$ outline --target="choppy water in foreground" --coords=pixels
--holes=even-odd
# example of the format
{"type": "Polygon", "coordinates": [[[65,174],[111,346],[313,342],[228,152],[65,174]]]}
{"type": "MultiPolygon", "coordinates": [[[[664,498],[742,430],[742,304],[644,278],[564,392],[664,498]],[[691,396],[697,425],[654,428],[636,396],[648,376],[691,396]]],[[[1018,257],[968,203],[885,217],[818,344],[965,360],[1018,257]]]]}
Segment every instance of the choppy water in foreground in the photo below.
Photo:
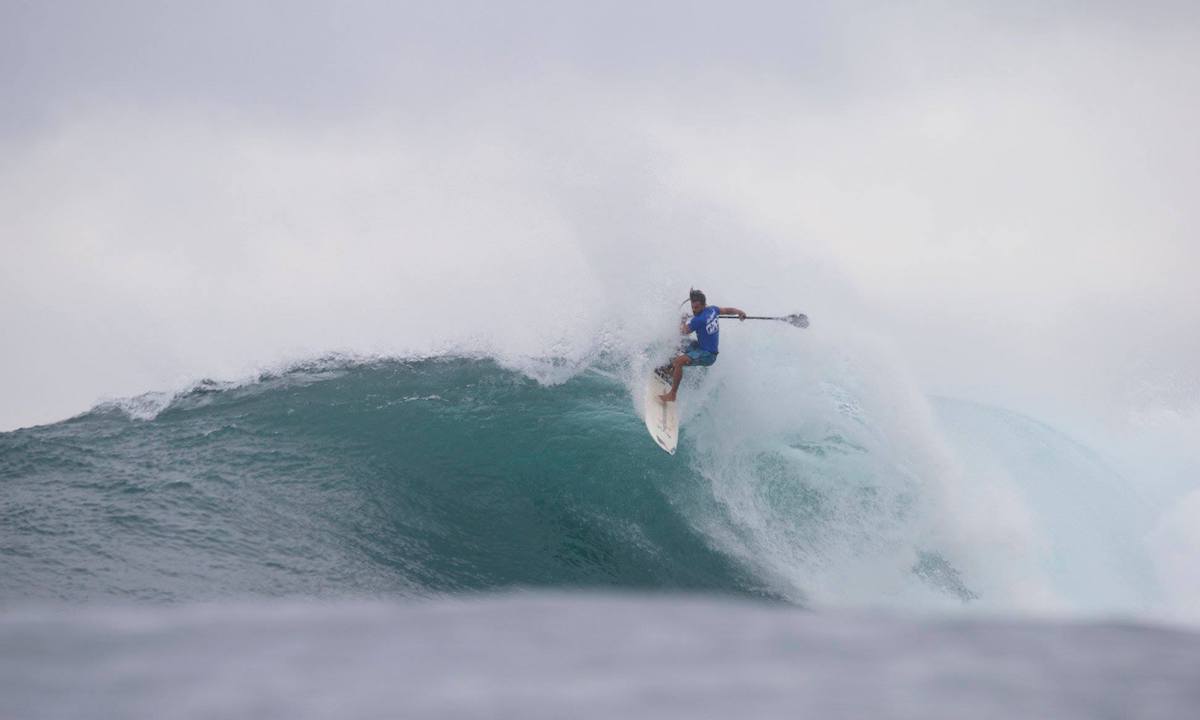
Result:
{"type": "Polygon", "coordinates": [[[302,604],[273,601],[237,605],[21,612],[0,617],[0,716],[36,720],[44,718],[418,718],[910,718],[914,720],[1014,718],[1094,719],[1099,718],[1193,718],[1200,703],[1200,637],[1190,632],[1134,625],[967,620],[924,620],[809,612],[785,606],[676,596],[657,598],[539,595],[449,600],[411,604],[372,603],[302,604]]]}

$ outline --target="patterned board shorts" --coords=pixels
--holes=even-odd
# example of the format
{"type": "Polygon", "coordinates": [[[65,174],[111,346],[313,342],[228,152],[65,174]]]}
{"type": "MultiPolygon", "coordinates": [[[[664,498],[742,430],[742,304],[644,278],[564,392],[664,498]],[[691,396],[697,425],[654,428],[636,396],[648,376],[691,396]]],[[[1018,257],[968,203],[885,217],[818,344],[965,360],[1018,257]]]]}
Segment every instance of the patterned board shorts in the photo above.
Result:
{"type": "Polygon", "coordinates": [[[718,353],[714,353],[706,350],[700,349],[697,343],[694,340],[687,348],[683,349],[683,353],[690,359],[692,365],[703,366],[711,366],[716,362],[718,353]]]}

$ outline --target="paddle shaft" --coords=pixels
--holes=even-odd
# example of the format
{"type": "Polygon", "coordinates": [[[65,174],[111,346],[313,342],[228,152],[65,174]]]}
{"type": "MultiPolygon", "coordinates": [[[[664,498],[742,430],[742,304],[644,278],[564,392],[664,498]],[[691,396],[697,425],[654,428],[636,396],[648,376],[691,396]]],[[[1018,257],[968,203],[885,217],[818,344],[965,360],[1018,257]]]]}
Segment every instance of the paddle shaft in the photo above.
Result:
{"type": "MultiPolygon", "coordinates": [[[[809,321],[806,315],[802,314],[795,314],[783,317],[765,316],[745,316],[744,319],[763,320],[771,320],[785,322],[795,327],[804,328],[808,327],[809,321]]],[[[736,315],[728,314],[722,314],[718,317],[730,319],[743,319],[736,315]]]]}

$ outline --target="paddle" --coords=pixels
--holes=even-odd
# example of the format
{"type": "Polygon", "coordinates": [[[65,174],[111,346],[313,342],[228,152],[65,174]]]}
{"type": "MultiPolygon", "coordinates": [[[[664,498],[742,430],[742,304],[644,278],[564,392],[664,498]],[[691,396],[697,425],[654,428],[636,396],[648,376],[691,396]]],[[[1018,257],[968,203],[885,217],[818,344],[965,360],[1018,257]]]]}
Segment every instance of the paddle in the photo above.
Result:
{"type": "MultiPolygon", "coordinates": [[[[809,325],[809,320],[805,314],[800,313],[781,317],[759,316],[745,316],[749,320],[772,320],[785,322],[799,328],[807,328],[809,325]]],[[[718,317],[722,318],[738,319],[738,315],[732,315],[724,314],[718,317]]]]}

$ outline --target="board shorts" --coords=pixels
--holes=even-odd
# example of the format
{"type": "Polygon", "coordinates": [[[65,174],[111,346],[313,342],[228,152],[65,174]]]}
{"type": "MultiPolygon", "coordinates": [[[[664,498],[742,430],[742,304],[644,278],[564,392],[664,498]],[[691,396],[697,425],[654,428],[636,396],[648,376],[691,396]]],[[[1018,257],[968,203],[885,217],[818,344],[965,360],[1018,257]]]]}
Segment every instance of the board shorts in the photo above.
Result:
{"type": "Polygon", "coordinates": [[[692,365],[703,366],[711,366],[716,362],[718,353],[716,353],[701,349],[696,341],[692,341],[687,348],[683,349],[683,353],[690,359],[692,365]]]}

